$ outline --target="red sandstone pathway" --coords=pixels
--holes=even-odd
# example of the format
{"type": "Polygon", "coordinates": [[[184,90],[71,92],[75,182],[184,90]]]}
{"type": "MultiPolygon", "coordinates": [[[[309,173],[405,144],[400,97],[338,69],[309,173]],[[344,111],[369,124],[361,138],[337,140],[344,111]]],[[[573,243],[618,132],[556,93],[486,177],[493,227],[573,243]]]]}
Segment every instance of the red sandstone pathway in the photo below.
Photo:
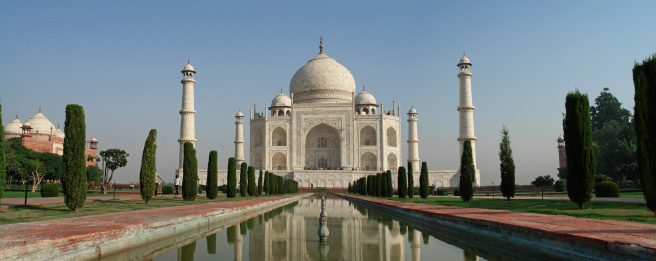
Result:
{"type": "MultiPolygon", "coordinates": [[[[64,197],[48,197],[46,198],[27,198],[27,205],[37,205],[60,204],[64,203],[64,197]]],[[[14,206],[25,205],[25,198],[3,198],[1,200],[2,208],[14,206]]],[[[114,195],[109,195],[97,196],[87,196],[87,203],[91,202],[111,200],[114,199],[114,195]]],[[[116,199],[125,200],[132,200],[141,199],[141,195],[116,195],[116,199]]],[[[174,197],[174,195],[166,195],[163,197],[174,197]]],[[[158,197],[162,197],[159,194],[158,197]]]]}
{"type": "Polygon", "coordinates": [[[401,202],[383,199],[346,195],[342,195],[401,209],[407,212],[412,212],[461,223],[471,223],[480,225],[486,222],[491,222],[539,231],[543,237],[550,236],[588,241],[586,243],[605,246],[609,242],[617,243],[621,245],[628,245],[633,244],[642,246],[656,254],[656,225],[640,223],[609,220],[601,220],[571,217],[571,216],[515,212],[504,210],[495,210],[455,207],[427,204],[401,202]]]}
{"type": "MultiPolygon", "coordinates": [[[[596,202],[605,202],[626,203],[646,203],[645,198],[598,198],[596,197],[591,199],[591,201],[596,202]]],[[[567,196],[564,197],[544,197],[544,200],[561,201],[571,201],[567,196]]],[[[511,198],[511,201],[516,199],[519,200],[523,200],[527,199],[534,200],[538,200],[543,199],[539,196],[530,197],[526,196],[520,196],[518,197],[511,198]]],[[[493,198],[492,196],[476,196],[473,198],[493,198]]],[[[499,195],[494,197],[495,198],[503,198],[499,195]]],[[[454,196],[449,197],[455,197],[459,198],[460,197],[454,196]]],[[[433,197],[440,197],[438,196],[430,196],[433,197]]]]}

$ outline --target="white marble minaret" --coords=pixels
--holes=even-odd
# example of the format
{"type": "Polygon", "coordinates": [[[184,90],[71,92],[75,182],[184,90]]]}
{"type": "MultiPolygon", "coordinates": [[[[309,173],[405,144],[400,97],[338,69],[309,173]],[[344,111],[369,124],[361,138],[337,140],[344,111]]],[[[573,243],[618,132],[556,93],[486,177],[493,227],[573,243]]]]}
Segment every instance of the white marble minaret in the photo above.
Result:
{"type": "Polygon", "coordinates": [[[236,123],[236,134],[234,144],[235,142],[235,157],[237,165],[237,166],[241,165],[241,163],[245,161],[244,156],[244,149],[243,130],[243,126],[244,124],[243,119],[243,115],[240,111],[235,115],[236,120],[235,125],[236,123]]]}
{"type": "Polygon", "coordinates": [[[459,135],[458,140],[460,144],[460,152],[459,156],[461,156],[463,151],[463,144],[466,139],[471,141],[473,160],[474,166],[476,170],[475,184],[476,186],[480,185],[480,177],[476,163],[476,157],[475,142],[477,139],[474,132],[474,120],[473,113],[475,109],[472,102],[471,81],[472,74],[469,69],[472,65],[467,57],[464,54],[457,65],[459,69],[459,74],[458,72],[460,94],[459,105],[457,109],[459,112],[459,135]]]}
{"type": "MultiPolygon", "coordinates": [[[[417,131],[417,121],[418,123],[417,115],[417,111],[412,107],[408,113],[408,141],[407,139],[408,147],[408,162],[413,164],[413,173],[419,173],[421,167],[420,162],[418,148],[418,143],[419,143],[417,131]]],[[[420,175],[415,175],[416,178],[420,175]]]]}
{"type": "MultiPolygon", "coordinates": [[[[181,81],[183,86],[182,107],[180,111],[181,119],[180,137],[178,141],[180,145],[179,158],[179,170],[175,173],[181,174],[182,172],[184,156],[184,142],[191,142],[195,146],[196,142],[195,135],[195,118],[196,112],[194,108],[194,86],[196,82],[194,79],[195,72],[193,67],[188,63],[182,71],[183,77],[181,81]]],[[[180,179],[182,179],[182,175],[180,175],[180,179]]]]}

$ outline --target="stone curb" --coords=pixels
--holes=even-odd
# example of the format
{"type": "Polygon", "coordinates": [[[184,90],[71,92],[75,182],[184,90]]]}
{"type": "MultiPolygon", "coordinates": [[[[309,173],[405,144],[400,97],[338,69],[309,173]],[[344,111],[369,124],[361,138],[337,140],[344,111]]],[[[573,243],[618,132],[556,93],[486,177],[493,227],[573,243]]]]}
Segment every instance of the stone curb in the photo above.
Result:
{"type": "Polygon", "coordinates": [[[311,194],[305,194],[291,195],[243,200],[141,210],[45,221],[41,221],[4,225],[0,226],[0,260],[92,260],[118,253],[162,240],[171,238],[183,233],[194,230],[205,229],[227,225],[222,223],[238,221],[244,216],[267,209],[273,209],[298,200],[311,194]]]}
{"type": "Polygon", "coordinates": [[[619,221],[578,218],[568,216],[513,212],[509,211],[453,207],[425,204],[401,202],[375,198],[338,194],[338,196],[398,218],[407,220],[432,232],[450,231],[472,239],[490,242],[504,248],[513,248],[539,255],[543,258],[558,259],[602,259],[625,260],[652,260],[656,254],[656,225],[619,221]]]}

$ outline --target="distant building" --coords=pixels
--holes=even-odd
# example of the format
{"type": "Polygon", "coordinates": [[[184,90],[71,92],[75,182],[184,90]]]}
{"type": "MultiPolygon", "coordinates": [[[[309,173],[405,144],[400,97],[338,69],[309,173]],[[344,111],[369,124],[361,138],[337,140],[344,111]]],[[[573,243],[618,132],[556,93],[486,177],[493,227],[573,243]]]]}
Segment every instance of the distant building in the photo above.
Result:
{"type": "MultiPolygon", "coordinates": [[[[22,145],[35,151],[42,153],[46,152],[59,155],[63,155],[63,148],[65,133],[58,127],[56,128],[42,113],[39,107],[39,112],[30,119],[23,123],[18,119],[18,113],[15,119],[4,127],[5,133],[5,140],[12,138],[20,138],[22,145]]],[[[94,156],[94,161],[87,162],[87,166],[94,165],[96,164],[95,157],[97,157],[97,146],[98,142],[96,138],[93,138],[89,141],[87,141],[85,152],[86,157],[90,155],[94,156]]]]}
{"type": "Polygon", "coordinates": [[[557,140],[558,146],[557,145],[558,150],[559,160],[559,168],[558,166],[559,174],[562,169],[566,169],[567,167],[567,159],[565,147],[565,140],[563,136],[559,136],[557,140]]]}

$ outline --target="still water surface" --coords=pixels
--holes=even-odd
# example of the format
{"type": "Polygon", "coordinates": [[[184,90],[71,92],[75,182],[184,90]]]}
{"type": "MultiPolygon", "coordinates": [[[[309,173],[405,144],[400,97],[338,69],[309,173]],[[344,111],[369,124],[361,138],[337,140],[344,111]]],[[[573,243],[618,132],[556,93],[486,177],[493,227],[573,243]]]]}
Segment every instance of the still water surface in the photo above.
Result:
{"type": "Polygon", "coordinates": [[[327,260],[437,260],[487,260],[477,256],[476,250],[461,248],[445,242],[380,213],[334,197],[326,199],[326,210],[328,217],[328,227],[330,235],[327,243],[320,243],[317,234],[321,200],[311,197],[254,217],[191,243],[186,244],[170,251],[148,254],[146,258],[157,260],[327,260]]]}

